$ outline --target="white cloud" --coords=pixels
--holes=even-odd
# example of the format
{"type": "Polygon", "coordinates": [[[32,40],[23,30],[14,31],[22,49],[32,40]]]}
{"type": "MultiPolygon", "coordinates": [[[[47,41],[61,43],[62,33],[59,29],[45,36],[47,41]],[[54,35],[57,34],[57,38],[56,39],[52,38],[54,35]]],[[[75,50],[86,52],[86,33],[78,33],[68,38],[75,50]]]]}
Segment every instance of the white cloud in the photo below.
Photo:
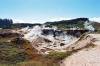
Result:
{"type": "Polygon", "coordinates": [[[13,22],[16,23],[25,23],[25,21],[20,19],[13,19],[13,22]]]}
{"type": "Polygon", "coordinates": [[[33,20],[30,21],[29,19],[29,21],[27,20],[15,19],[13,19],[13,22],[16,23],[42,23],[49,22],[58,21],[65,20],[69,20],[73,18],[46,18],[48,19],[44,19],[38,20],[40,19],[36,20],[37,19],[33,20]]]}
{"type": "Polygon", "coordinates": [[[100,23],[100,17],[92,17],[94,18],[89,18],[90,21],[95,21],[100,23]]]}
{"type": "Polygon", "coordinates": [[[67,20],[74,19],[72,18],[51,18],[50,20],[50,18],[47,20],[52,22],[55,21],[67,20]]]}

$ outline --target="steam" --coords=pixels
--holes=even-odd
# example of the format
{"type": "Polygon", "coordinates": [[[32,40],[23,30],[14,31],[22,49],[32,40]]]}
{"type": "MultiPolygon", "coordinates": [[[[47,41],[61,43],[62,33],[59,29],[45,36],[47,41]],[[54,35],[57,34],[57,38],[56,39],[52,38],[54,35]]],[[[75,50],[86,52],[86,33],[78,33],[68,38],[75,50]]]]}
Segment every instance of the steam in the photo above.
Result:
{"type": "Polygon", "coordinates": [[[55,32],[56,37],[55,38],[53,34],[56,29],[57,31],[57,27],[55,27],[55,26],[51,28],[43,26],[34,26],[32,29],[28,27],[27,27],[21,30],[27,31],[25,32],[30,31],[26,34],[25,34],[24,38],[28,39],[30,42],[31,42],[38,37],[46,38],[47,39],[53,42],[55,42],[53,41],[57,39],[58,40],[64,41],[68,41],[68,43],[70,38],[71,40],[70,36],[69,36],[66,34],[62,32],[60,34],[56,33],[55,32]],[[47,32],[49,32],[48,35],[42,35],[43,31],[44,30],[51,30],[47,32]]]}
{"type": "Polygon", "coordinates": [[[43,26],[35,26],[32,28],[28,28],[30,27],[25,28],[27,33],[24,35],[24,38],[28,40],[32,43],[32,47],[33,46],[38,50],[40,51],[42,49],[46,49],[47,48],[52,49],[56,49],[56,50],[64,48],[67,44],[71,43],[76,40],[76,38],[70,35],[66,35],[68,34],[62,31],[57,31],[57,27],[51,27],[53,28],[47,27],[46,28],[43,24],[43,26]],[[43,34],[43,30],[47,30],[45,31],[49,34],[43,34]],[[55,35],[54,37],[54,32],[56,32],[55,35]],[[61,46],[61,44],[63,45],[65,46],[61,46]],[[28,31],[30,32],[27,32],[28,31]],[[45,41],[46,40],[48,41],[45,41]]]}
{"type": "Polygon", "coordinates": [[[24,32],[29,32],[30,30],[28,25],[27,27],[26,27],[22,29],[20,30],[24,32]]]}
{"type": "Polygon", "coordinates": [[[84,24],[84,28],[91,31],[94,31],[95,29],[91,24],[89,21],[86,21],[84,24]]]}
{"type": "Polygon", "coordinates": [[[35,26],[31,29],[27,29],[27,31],[30,31],[26,34],[25,34],[24,38],[25,38],[31,42],[36,38],[38,37],[36,36],[41,36],[42,30],[40,26],[35,26]]]}

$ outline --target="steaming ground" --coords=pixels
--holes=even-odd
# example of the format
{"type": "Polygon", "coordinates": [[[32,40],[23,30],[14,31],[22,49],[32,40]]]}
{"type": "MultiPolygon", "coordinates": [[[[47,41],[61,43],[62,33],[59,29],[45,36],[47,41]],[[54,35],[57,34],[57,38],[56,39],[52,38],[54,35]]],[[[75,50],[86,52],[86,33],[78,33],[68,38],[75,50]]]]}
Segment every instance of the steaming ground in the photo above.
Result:
{"type": "Polygon", "coordinates": [[[30,29],[29,28],[29,27],[22,29],[23,30],[27,32],[24,37],[26,39],[30,41],[33,47],[35,47],[38,51],[42,53],[46,53],[53,50],[58,51],[65,51],[64,48],[70,44],[72,44],[76,41],[79,39],[73,36],[69,35],[66,34],[66,33],[59,31],[58,32],[56,31],[55,38],[53,33],[55,32],[52,32],[56,30],[56,28],[47,28],[49,27],[45,28],[47,27],[35,26],[34,28],[30,29]],[[47,30],[44,32],[48,32],[49,33],[42,34],[43,29],[44,30],[47,30]]]}
{"type": "MultiPolygon", "coordinates": [[[[35,26],[32,28],[27,27],[22,29],[21,29],[24,33],[24,38],[30,41],[33,47],[34,47],[41,53],[48,53],[50,51],[66,51],[65,48],[70,45],[76,42],[79,38],[79,37],[75,37],[74,35],[70,35],[63,31],[57,29],[57,27],[53,27],[51,28],[43,26],[35,26]]],[[[89,21],[86,21],[84,24],[84,28],[88,30],[93,31],[95,30],[89,21]]],[[[79,33],[77,33],[77,36],[78,36],[79,33]]]]}

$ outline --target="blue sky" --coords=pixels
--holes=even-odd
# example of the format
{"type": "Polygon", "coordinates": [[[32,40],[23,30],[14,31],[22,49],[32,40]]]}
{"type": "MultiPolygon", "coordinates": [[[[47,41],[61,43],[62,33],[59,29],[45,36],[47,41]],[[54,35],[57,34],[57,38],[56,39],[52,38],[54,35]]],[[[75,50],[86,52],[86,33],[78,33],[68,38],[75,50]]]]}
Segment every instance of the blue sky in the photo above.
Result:
{"type": "Polygon", "coordinates": [[[36,22],[38,23],[42,23],[46,21],[50,21],[64,19],[72,18],[83,17],[89,17],[87,18],[96,17],[100,17],[100,0],[0,0],[0,18],[9,18],[13,19],[18,22],[19,21],[23,22],[36,23],[36,22]]]}

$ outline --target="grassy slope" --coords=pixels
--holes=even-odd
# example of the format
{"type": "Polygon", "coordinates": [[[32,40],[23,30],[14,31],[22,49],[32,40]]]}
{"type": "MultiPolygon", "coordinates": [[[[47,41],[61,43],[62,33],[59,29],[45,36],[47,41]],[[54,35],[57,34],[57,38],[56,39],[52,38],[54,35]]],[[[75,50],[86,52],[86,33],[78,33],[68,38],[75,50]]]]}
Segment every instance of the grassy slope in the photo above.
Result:
{"type": "Polygon", "coordinates": [[[57,62],[52,61],[52,59],[45,58],[45,56],[38,54],[37,55],[37,50],[34,49],[28,41],[23,39],[17,39],[19,38],[16,39],[15,37],[11,37],[7,38],[9,37],[2,38],[4,37],[0,37],[0,66],[59,66],[57,62]]]}

